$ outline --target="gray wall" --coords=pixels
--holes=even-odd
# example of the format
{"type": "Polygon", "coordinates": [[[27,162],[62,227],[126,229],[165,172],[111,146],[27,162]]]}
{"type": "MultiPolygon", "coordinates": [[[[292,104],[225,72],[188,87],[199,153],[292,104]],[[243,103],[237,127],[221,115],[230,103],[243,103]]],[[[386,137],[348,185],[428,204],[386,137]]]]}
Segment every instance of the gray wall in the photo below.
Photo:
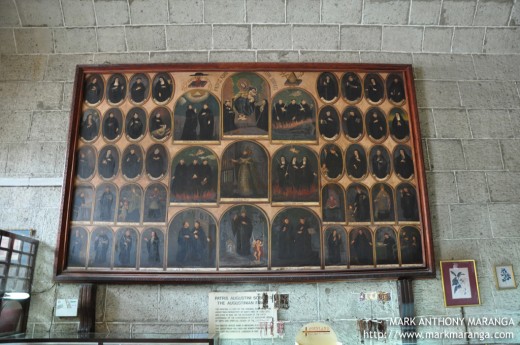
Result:
{"type": "MultiPolygon", "coordinates": [[[[493,265],[513,263],[520,278],[520,96],[520,3],[510,0],[156,0],[0,0],[0,226],[4,228],[33,227],[42,243],[33,290],[43,292],[35,295],[31,305],[30,330],[76,330],[77,319],[52,318],[55,299],[78,296],[78,285],[52,284],[52,267],[58,224],[62,175],[74,66],[79,63],[194,62],[232,61],[357,62],[407,63],[414,65],[420,113],[437,259],[477,259],[482,306],[465,308],[466,315],[513,317],[517,325],[520,318],[520,290],[497,291],[494,284],[493,265]]],[[[338,332],[343,342],[358,343],[355,319],[367,317],[385,318],[399,316],[396,299],[384,304],[357,301],[360,291],[389,291],[396,297],[395,281],[385,282],[348,282],[283,285],[123,286],[100,286],[97,310],[98,330],[133,332],[152,331],[202,332],[207,330],[207,294],[211,291],[251,291],[268,289],[290,294],[290,309],[279,314],[286,321],[287,337],[275,344],[293,344],[295,332],[306,322],[320,320],[329,322],[338,332]]],[[[444,308],[440,279],[415,282],[416,313],[422,316],[460,316],[461,308],[444,308]]],[[[516,327],[477,327],[469,330],[514,331],[516,338],[511,343],[520,343],[520,328],[516,327]]],[[[247,340],[223,344],[267,344],[271,341],[247,340]]],[[[422,327],[421,330],[439,330],[443,327],[422,327]]],[[[463,343],[452,340],[444,343],[463,343]]]]}

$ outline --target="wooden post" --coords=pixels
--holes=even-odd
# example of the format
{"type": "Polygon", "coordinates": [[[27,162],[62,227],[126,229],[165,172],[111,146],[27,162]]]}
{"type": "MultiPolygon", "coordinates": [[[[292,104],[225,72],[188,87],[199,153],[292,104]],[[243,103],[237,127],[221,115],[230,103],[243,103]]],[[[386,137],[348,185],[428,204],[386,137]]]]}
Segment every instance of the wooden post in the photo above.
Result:
{"type": "Polygon", "coordinates": [[[96,303],[96,284],[81,284],[80,290],[78,312],[80,322],[78,330],[78,333],[91,333],[95,331],[95,325],[96,303]]]}
{"type": "MultiPolygon", "coordinates": [[[[409,278],[398,279],[397,284],[399,307],[400,316],[401,320],[411,320],[414,316],[414,303],[413,286],[412,284],[413,280],[409,278]]],[[[402,344],[416,344],[417,340],[415,336],[416,329],[415,325],[401,325],[401,331],[403,334],[402,340],[402,344]]]]}

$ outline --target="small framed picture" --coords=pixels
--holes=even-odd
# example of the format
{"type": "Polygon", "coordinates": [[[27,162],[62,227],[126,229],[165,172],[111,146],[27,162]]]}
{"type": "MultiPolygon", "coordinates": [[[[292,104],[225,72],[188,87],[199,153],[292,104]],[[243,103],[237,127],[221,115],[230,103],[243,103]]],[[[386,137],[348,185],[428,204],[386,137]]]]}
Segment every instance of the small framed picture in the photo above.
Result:
{"type": "Polygon", "coordinates": [[[511,265],[495,265],[495,276],[497,284],[497,289],[513,289],[517,287],[514,275],[513,266],[511,265]]]}
{"type": "Polygon", "coordinates": [[[456,307],[476,305],[480,305],[480,300],[475,260],[452,260],[448,261],[441,261],[440,264],[443,290],[444,292],[445,307],[456,307]]]}

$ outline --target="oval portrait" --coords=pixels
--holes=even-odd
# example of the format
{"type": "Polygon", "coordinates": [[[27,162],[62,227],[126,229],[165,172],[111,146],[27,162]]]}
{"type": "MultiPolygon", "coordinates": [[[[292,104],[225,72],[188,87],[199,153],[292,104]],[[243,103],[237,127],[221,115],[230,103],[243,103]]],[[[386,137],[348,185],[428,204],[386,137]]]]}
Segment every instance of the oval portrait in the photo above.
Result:
{"type": "Polygon", "coordinates": [[[351,230],[349,234],[349,243],[350,261],[350,265],[361,265],[359,266],[373,265],[374,262],[373,257],[373,236],[371,230],[367,228],[363,227],[358,227],[351,230]]]}
{"type": "Polygon", "coordinates": [[[118,149],[112,145],[106,145],[100,150],[98,160],[98,173],[102,178],[106,180],[114,178],[117,174],[119,169],[119,161],[120,157],[118,149]]]}
{"type": "Polygon", "coordinates": [[[216,154],[211,150],[203,146],[189,146],[179,151],[172,160],[171,171],[170,190],[170,202],[178,204],[216,204],[218,195],[218,184],[219,162],[216,154]]]}
{"type": "Polygon", "coordinates": [[[282,90],[273,96],[272,118],[271,129],[271,137],[273,141],[296,141],[315,142],[317,139],[316,122],[317,105],[312,95],[304,89],[290,87],[282,90]]]}
{"type": "Polygon", "coordinates": [[[322,147],[320,154],[320,169],[323,176],[327,179],[332,180],[336,180],[340,179],[343,175],[343,156],[342,151],[340,147],[334,144],[327,144],[322,147]]]}
{"type": "Polygon", "coordinates": [[[400,229],[400,238],[401,260],[402,264],[423,264],[422,249],[422,239],[421,232],[416,228],[411,226],[407,226],[400,229]]]}
{"type": "Polygon", "coordinates": [[[394,193],[392,188],[388,185],[384,183],[376,183],[372,188],[372,198],[373,216],[374,222],[389,222],[394,223],[395,219],[394,206],[394,193]]]}
{"type": "Polygon", "coordinates": [[[102,183],[101,185],[97,186],[96,190],[95,199],[95,205],[93,221],[108,222],[113,223],[115,218],[115,213],[117,206],[116,202],[117,200],[117,188],[114,184],[110,183],[102,183]]]}
{"type": "Polygon", "coordinates": [[[318,126],[321,137],[325,140],[331,141],[335,140],[339,137],[340,127],[339,116],[337,110],[332,106],[325,106],[320,110],[318,118],[318,126]]]}
{"type": "Polygon", "coordinates": [[[330,266],[347,265],[348,261],[348,257],[347,248],[348,240],[345,229],[340,226],[330,226],[325,230],[324,235],[324,245],[325,265],[330,266]]]}
{"type": "Polygon", "coordinates": [[[368,137],[375,142],[381,142],[385,140],[388,134],[388,128],[386,118],[384,113],[379,107],[374,107],[367,110],[365,119],[368,137]]]}
{"type": "Polygon", "coordinates": [[[363,223],[371,221],[371,211],[369,191],[367,187],[362,184],[358,183],[354,183],[349,185],[346,191],[347,203],[347,208],[346,212],[347,218],[348,223],[363,223]]]}
{"type": "Polygon", "coordinates": [[[347,102],[352,103],[357,103],[361,100],[363,92],[363,88],[361,80],[359,76],[354,72],[347,72],[342,76],[341,81],[341,89],[343,97],[347,102]]]}
{"type": "Polygon", "coordinates": [[[322,216],[323,222],[328,223],[345,223],[345,193],[343,189],[339,184],[331,183],[332,184],[327,184],[323,187],[321,193],[322,207],[322,216]]]}
{"type": "Polygon", "coordinates": [[[271,261],[273,267],[300,266],[320,266],[320,245],[321,238],[320,234],[321,224],[319,218],[314,212],[307,208],[301,207],[290,207],[283,209],[277,213],[272,222],[271,261]]]}
{"type": "Polygon", "coordinates": [[[135,228],[129,227],[119,228],[116,232],[115,239],[114,263],[114,267],[136,267],[136,262],[138,243],[138,234],[135,228]]]}
{"type": "Polygon", "coordinates": [[[76,172],[76,176],[80,179],[85,180],[92,178],[94,174],[96,166],[96,151],[94,147],[89,145],[86,145],[79,148],[77,152],[76,172]]]}
{"type": "Polygon", "coordinates": [[[68,261],[68,267],[86,267],[88,235],[87,231],[81,227],[72,227],[69,240],[68,261]]]}
{"type": "Polygon", "coordinates": [[[143,151],[139,145],[132,144],[127,147],[123,152],[122,160],[121,165],[122,174],[126,179],[131,180],[138,178],[142,174],[143,166],[143,151]]]}
{"type": "Polygon", "coordinates": [[[390,129],[390,133],[393,139],[400,142],[409,140],[409,132],[410,134],[408,116],[405,111],[400,108],[394,108],[390,110],[388,120],[390,129]]]}
{"type": "Polygon", "coordinates": [[[358,141],[363,137],[364,133],[364,126],[362,114],[359,108],[355,106],[350,106],[345,108],[342,115],[342,127],[343,133],[346,137],[348,139],[352,141],[358,141]]]}
{"type": "Polygon", "coordinates": [[[419,214],[418,207],[416,190],[414,186],[408,183],[402,183],[397,186],[396,192],[397,210],[398,220],[401,222],[414,222],[419,221],[419,214]]]}
{"type": "Polygon", "coordinates": [[[150,85],[150,81],[147,75],[142,73],[138,73],[133,75],[130,80],[129,84],[130,94],[130,99],[132,103],[137,104],[142,104],[148,99],[149,95],[150,85]]]}
{"type": "Polygon", "coordinates": [[[143,222],[148,223],[164,223],[166,220],[168,200],[167,197],[167,190],[166,186],[160,183],[152,183],[147,187],[145,192],[144,209],[144,213],[143,222]]]}
{"type": "Polygon", "coordinates": [[[157,107],[151,112],[149,122],[149,128],[150,134],[152,138],[158,141],[164,141],[170,136],[172,123],[170,111],[164,107],[157,107]]]}
{"type": "Polygon", "coordinates": [[[151,268],[154,267],[156,268],[163,267],[164,251],[165,240],[163,231],[157,228],[147,228],[143,233],[141,239],[140,266],[141,267],[151,268]]]}
{"type": "Polygon", "coordinates": [[[361,145],[357,144],[351,144],[347,150],[345,155],[346,167],[347,175],[352,179],[362,179],[367,174],[368,168],[366,153],[364,149],[361,145]]]}
{"type": "Polygon", "coordinates": [[[104,82],[102,77],[98,74],[91,74],[86,78],[84,88],[84,98],[85,102],[91,105],[97,105],[102,101],[104,93],[104,82]]]}
{"type": "Polygon", "coordinates": [[[188,208],[176,214],[170,223],[168,233],[168,242],[167,253],[168,257],[167,262],[169,267],[198,268],[216,268],[216,242],[217,224],[215,218],[206,210],[199,208],[188,208]]]}
{"type": "Polygon", "coordinates": [[[375,238],[376,236],[376,264],[379,265],[398,264],[398,250],[397,239],[395,230],[391,227],[381,227],[376,230],[375,238]]]}
{"type": "Polygon", "coordinates": [[[152,93],[153,99],[156,103],[160,104],[164,104],[168,102],[172,98],[174,90],[174,84],[172,79],[170,75],[164,71],[160,73],[156,74],[153,80],[152,85],[152,93]]]}
{"type": "Polygon", "coordinates": [[[338,80],[335,74],[330,72],[323,72],[318,76],[317,83],[317,88],[318,94],[321,100],[326,103],[331,103],[335,102],[338,98],[339,92],[338,80]]]}
{"type": "Polygon", "coordinates": [[[391,172],[391,163],[390,156],[387,149],[381,145],[376,145],[371,148],[369,155],[370,163],[370,171],[372,175],[375,179],[380,181],[386,179],[390,176],[391,172]]]}
{"type": "Polygon", "coordinates": [[[383,102],[385,95],[385,90],[383,81],[380,75],[376,73],[370,73],[365,76],[364,81],[364,87],[365,97],[368,102],[372,104],[379,104],[383,102]]]}
{"type": "Polygon", "coordinates": [[[119,195],[117,218],[117,223],[139,223],[141,219],[142,209],[142,194],[143,196],[142,188],[137,184],[126,184],[121,187],[119,195]]]}
{"type": "Polygon", "coordinates": [[[137,107],[133,107],[135,108],[130,109],[126,115],[126,119],[125,124],[126,129],[125,133],[128,140],[131,141],[140,141],[144,136],[146,132],[147,124],[146,116],[146,112],[143,108],[137,107]]]}
{"type": "Polygon", "coordinates": [[[112,230],[108,227],[98,227],[92,232],[91,237],[89,251],[89,267],[110,267],[111,265],[112,250],[113,238],[113,234],[112,230]]]}
{"type": "Polygon", "coordinates": [[[401,74],[389,74],[386,79],[387,95],[389,100],[393,103],[399,105],[403,104],[406,98],[404,84],[401,74]]]}
{"type": "Polygon", "coordinates": [[[103,124],[102,131],[104,139],[109,142],[113,142],[117,141],[121,137],[123,130],[122,125],[123,127],[123,116],[121,110],[118,108],[111,108],[106,111],[103,117],[103,124]]]}
{"type": "Polygon", "coordinates": [[[253,141],[244,140],[234,142],[226,147],[222,156],[222,161],[220,187],[220,194],[223,201],[226,199],[233,199],[259,201],[268,201],[269,193],[269,156],[266,149],[260,144],[253,141]]]}
{"type": "Polygon", "coordinates": [[[167,175],[168,164],[169,160],[168,153],[166,149],[163,145],[159,144],[154,144],[148,148],[146,155],[146,164],[145,164],[147,176],[153,180],[161,179],[167,175]]]}
{"type": "Polygon", "coordinates": [[[396,174],[399,178],[404,180],[408,180],[412,178],[414,174],[414,166],[412,156],[412,152],[409,146],[403,145],[398,145],[394,150],[393,156],[394,160],[394,169],[396,174]]]}
{"type": "Polygon", "coordinates": [[[269,223],[267,216],[263,210],[256,206],[248,204],[240,204],[232,207],[225,211],[220,220],[219,232],[220,234],[220,252],[219,267],[231,267],[252,268],[259,267],[266,268],[268,263],[269,243],[268,233],[269,223]]]}
{"type": "Polygon", "coordinates": [[[173,137],[174,141],[218,141],[220,138],[220,106],[216,97],[211,93],[205,90],[194,89],[184,93],[177,101],[174,108],[174,132],[173,137]]]}
{"type": "Polygon", "coordinates": [[[84,111],[81,119],[80,128],[80,137],[83,141],[87,142],[91,142],[95,141],[98,137],[99,133],[100,121],[100,116],[99,112],[95,109],[89,108],[84,111]]]}
{"type": "Polygon", "coordinates": [[[117,73],[110,76],[107,82],[107,89],[106,91],[109,104],[116,105],[120,104],[124,100],[126,96],[127,84],[126,77],[121,74],[117,73]]]}
{"type": "Polygon", "coordinates": [[[81,184],[76,186],[74,192],[74,197],[72,207],[72,221],[77,222],[90,222],[94,197],[94,190],[92,186],[88,184],[81,184]]]}

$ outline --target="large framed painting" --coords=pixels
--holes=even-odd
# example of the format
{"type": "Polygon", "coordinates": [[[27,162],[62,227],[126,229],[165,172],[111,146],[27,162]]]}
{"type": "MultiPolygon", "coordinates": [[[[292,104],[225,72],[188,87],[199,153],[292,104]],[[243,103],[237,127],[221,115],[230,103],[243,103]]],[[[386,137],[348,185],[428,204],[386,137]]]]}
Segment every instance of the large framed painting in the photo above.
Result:
{"type": "Polygon", "coordinates": [[[287,64],[234,63],[216,64],[82,65],[77,67],[71,116],[59,240],[55,259],[55,280],[62,282],[279,282],[374,278],[433,277],[435,273],[431,229],[412,65],[340,64],[287,64]]]}

